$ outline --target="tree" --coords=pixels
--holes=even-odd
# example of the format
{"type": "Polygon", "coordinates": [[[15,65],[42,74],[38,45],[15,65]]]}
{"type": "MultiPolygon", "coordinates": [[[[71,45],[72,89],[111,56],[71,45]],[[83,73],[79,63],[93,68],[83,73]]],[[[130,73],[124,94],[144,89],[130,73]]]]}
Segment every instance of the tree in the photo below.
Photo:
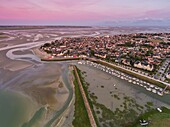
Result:
{"type": "Polygon", "coordinates": [[[52,45],[50,43],[46,43],[45,42],[44,47],[50,47],[52,45]]]}
{"type": "Polygon", "coordinates": [[[90,50],[90,56],[94,56],[94,50],[90,50]]]}

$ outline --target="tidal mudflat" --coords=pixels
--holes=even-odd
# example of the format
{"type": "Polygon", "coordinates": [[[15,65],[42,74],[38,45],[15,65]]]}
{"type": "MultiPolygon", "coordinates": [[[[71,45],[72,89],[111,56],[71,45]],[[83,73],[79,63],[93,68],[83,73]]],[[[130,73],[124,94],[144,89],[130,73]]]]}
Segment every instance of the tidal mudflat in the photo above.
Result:
{"type": "Polygon", "coordinates": [[[141,114],[151,109],[155,109],[155,108],[164,106],[169,107],[169,102],[166,102],[160,101],[159,96],[149,92],[145,91],[140,87],[136,86],[121,79],[113,76],[107,73],[101,71],[95,68],[87,66],[88,65],[78,65],[78,67],[81,71],[83,76],[86,83],[86,86],[93,104],[95,113],[97,117],[100,126],[115,126],[119,127],[126,126],[130,126],[137,117],[141,114]]]}
{"type": "MultiPolygon", "coordinates": [[[[30,113],[27,112],[22,114],[23,115],[25,119],[21,119],[22,122],[24,126],[32,124],[32,125],[41,126],[47,122],[49,120],[55,115],[55,112],[59,111],[63,106],[68,97],[69,93],[61,76],[61,71],[63,71],[61,66],[57,64],[40,64],[42,65],[34,66],[30,67],[24,70],[14,71],[1,69],[1,74],[4,73],[2,76],[1,83],[4,82],[6,83],[1,84],[1,89],[4,90],[10,90],[9,92],[5,92],[3,95],[1,91],[1,98],[0,102],[4,105],[1,110],[3,115],[4,113],[8,115],[13,114],[11,117],[15,116],[12,112],[13,111],[7,112],[8,110],[3,108],[6,104],[8,105],[12,104],[14,109],[12,109],[17,111],[16,107],[22,111],[22,107],[26,112],[28,110],[30,113]],[[13,91],[17,91],[15,92],[17,96],[17,97],[10,95],[13,91]],[[36,120],[40,122],[36,123],[30,121],[32,121],[36,120]],[[15,101],[13,100],[16,100],[16,104],[14,103],[15,101]],[[3,103],[5,102],[5,99],[7,103],[3,103]],[[37,123],[42,123],[40,125],[37,123]],[[28,104],[26,103],[24,102],[28,102],[28,104]],[[30,119],[35,119],[33,120],[30,119]]],[[[16,127],[19,123],[21,124],[19,120],[17,121],[16,119],[16,127]]],[[[6,127],[10,127],[10,125],[6,125],[6,127]]],[[[20,118],[18,115],[18,119],[20,118]]],[[[6,118],[8,117],[4,117],[4,119],[6,118]]],[[[7,105],[6,108],[8,107],[7,105]]]]}
{"type": "MultiPolygon", "coordinates": [[[[45,43],[50,42],[63,37],[70,37],[93,36],[97,36],[111,34],[117,34],[124,33],[144,31],[144,29],[134,28],[130,29],[118,28],[100,28],[96,27],[82,28],[44,28],[43,29],[37,28],[32,29],[20,28],[21,29],[16,28],[8,29],[1,28],[0,33],[4,33],[9,36],[6,38],[0,38],[0,108],[0,126],[5,127],[13,127],[10,125],[17,126],[30,127],[34,126],[39,127],[54,125],[59,126],[71,126],[73,118],[74,110],[74,94],[69,77],[68,65],[71,63],[67,62],[41,62],[39,57],[43,56],[48,54],[41,54],[37,49],[45,43]],[[63,120],[59,120],[60,117],[63,120]]],[[[88,76],[84,79],[90,84],[89,89],[92,97],[97,96],[96,102],[100,103],[109,109],[114,112],[116,108],[122,105],[122,110],[124,105],[121,104],[126,100],[130,98],[136,100],[133,104],[140,103],[138,104],[144,103],[143,105],[148,102],[152,100],[154,101],[153,108],[157,103],[159,107],[162,104],[157,99],[153,100],[152,97],[148,96],[141,91],[134,88],[132,88],[122,81],[100,72],[96,70],[93,72],[91,72],[87,68],[83,71],[87,71],[88,76]],[[141,101],[137,101],[138,96],[141,101]],[[124,98],[125,96],[130,97],[128,98],[124,98]],[[116,87],[113,86],[114,83],[116,87]]],[[[98,116],[102,115],[97,111],[101,110],[96,107],[95,111],[99,113],[98,116]]],[[[168,100],[169,96],[165,96],[167,98],[162,100],[168,100]]],[[[105,122],[101,122],[102,124],[105,122]]]]}
{"type": "MultiPolygon", "coordinates": [[[[0,126],[7,127],[12,127],[12,125],[18,127],[20,126],[25,127],[33,127],[31,126],[41,127],[47,125],[51,126],[52,123],[56,121],[67,108],[72,97],[73,92],[71,88],[67,77],[68,73],[68,66],[63,66],[62,64],[56,63],[41,62],[39,58],[35,54],[37,53],[32,50],[42,43],[45,43],[46,38],[38,37],[37,34],[37,30],[33,31],[31,30],[29,31],[8,31],[9,35],[14,38],[11,40],[0,40],[1,47],[0,48],[0,91],[1,89],[0,96],[0,115],[0,126]],[[8,110],[9,107],[12,110],[8,110]],[[28,34],[29,36],[24,36],[28,34]],[[9,122],[11,119],[11,123],[9,122]]],[[[43,35],[46,34],[43,30],[43,35]]]]}
{"type": "Polygon", "coordinates": [[[36,107],[37,107],[36,103],[29,98],[29,97],[13,91],[7,90],[0,90],[0,122],[0,126],[3,127],[18,127],[23,125],[25,121],[27,121],[36,111],[36,107]]]}

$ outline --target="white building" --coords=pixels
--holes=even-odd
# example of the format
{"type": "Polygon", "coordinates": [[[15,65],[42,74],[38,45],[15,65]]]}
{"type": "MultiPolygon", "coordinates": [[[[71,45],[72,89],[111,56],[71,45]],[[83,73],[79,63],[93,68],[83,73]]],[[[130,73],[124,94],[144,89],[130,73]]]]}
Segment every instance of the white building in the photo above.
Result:
{"type": "Polygon", "coordinates": [[[153,65],[151,65],[147,63],[143,63],[139,61],[138,61],[134,63],[134,67],[135,67],[149,71],[153,71],[154,68],[153,65]]]}

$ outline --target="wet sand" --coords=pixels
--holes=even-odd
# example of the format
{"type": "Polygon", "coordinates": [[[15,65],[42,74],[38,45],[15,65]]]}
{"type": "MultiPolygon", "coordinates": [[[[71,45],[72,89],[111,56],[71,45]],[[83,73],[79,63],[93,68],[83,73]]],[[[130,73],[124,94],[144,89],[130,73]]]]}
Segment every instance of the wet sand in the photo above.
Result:
{"type": "MultiPolygon", "coordinates": [[[[35,65],[31,64],[27,62],[15,60],[12,60],[12,61],[7,58],[3,56],[1,57],[4,57],[4,61],[2,61],[2,65],[0,71],[3,75],[1,75],[1,79],[0,81],[1,87],[14,90],[19,91],[23,94],[20,95],[25,95],[30,97],[32,101],[38,105],[37,107],[32,110],[33,114],[29,116],[28,121],[35,115],[35,111],[36,112],[38,113],[42,111],[38,109],[45,106],[48,110],[44,113],[46,114],[42,113],[42,116],[39,116],[39,121],[43,121],[44,124],[53,117],[53,113],[60,109],[64,104],[66,100],[68,97],[68,91],[60,77],[62,71],[61,68],[62,66],[58,64],[54,63],[35,65]],[[46,118],[40,118],[44,116],[45,114],[46,118]]],[[[25,120],[26,125],[30,123],[31,123],[31,121],[27,123],[25,120]]],[[[35,124],[40,127],[43,125],[35,124]]],[[[5,55],[5,50],[4,53],[5,55]]]]}
{"type": "Polygon", "coordinates": [[[88,91],[90,95],[90,97],[93,101],[93,105],[96,116],[100,126],[114,126],[119,127],[128,126],[128,123],[130,123],[134,122],[139,115],[151,109],[153,109],[164,106],[168,108],[170,108],[170,103],[169,99],[166,99],[166,96],[161,97],[158,95],[151,92],[147,91],[142,87],[133,84],[114,76],[102,71],[87,65],[77,65],[78,67],[82,72],[84,78],[87,83],[88,91]]]}
{"type": "Polygon", "coordinates": [[[98,102],[105,105],[107,107],[114,111],[117,107],[118,109],[123,102],[122,99],[125,96],[135,99],[138,104],[143,106],[148,102],[153,102],[154,106],[154,107],[158,107],[163,106],[170,107],[168,103],[163,103],[165,102],[160,101],[158,95],[155,95],[145,90],[141,91],[141,88],[138,86],[135,87],[133,84],[126,82],[128,81],[121,80],[121,79],[110,75],[95,68],[81,65],[78,65],[78,66],[81,70],[86,72],[85,76],[85,80],[91,85],[89,87],[90,93],[93,93],[98,97],[97,102],[98,102]],[[121,99],[119,100],[115,99],[113,96],[114,95],[119,95],[117,96],[121,99]],[[154,95],[150,95],[151,94],[152,94],[154,95]]]}
{"type": "MultiPolygon", "coordinates": [[[[72,127],[72,122],[74,119],[75,105],[74,107],[75,101],[75,95],[74,93],[71,101],[68,107],[62,115],[59,121],[56,126],[61,127],[72,127]]],[[[73,93],[75,91],[74,88],[74,83],[73,82],[75,77],[73,77],[75,76],[71,73],[73,69],[71,66],[69,69],[69,78],[71,82],[71,84],[70,84],[73,89],[73,93]]]]}
{"type": "MultiPolygon", "coordinates": [[[[0,84],[2,89],[9,89],[17,91],[19,93],[21,93],[20,96],[28,96],[37,106],[32,111],[32,113],[26,121],[23,121],[24,123],[23,127],[26,127],[32,125],[41,127],[45,124],[55,116],[54,114],[58,111],[64,106],[67,99],[69,95],[69,92],[65,85],[61,76],[63,70],[62,69],[62,65],[55,63],[48,63],[34,62],[28,59],[24,58],[17,60],[11,56],[10,57],[6,57],[6,53],[12,49],[14,48],[8,49],[9,48],[6,49],[1,51],[0,58],[0,76],[1,74],[0,84]]],[[[13,33],[17,36],[14,40],[11,40],[4,42],[7,45],[2,45],[2,43],[0,48],[4,47],[10,44],[15,45],[23,44],[23,42],[27,42],[26,40],[29,38],[31,42],[31,39],[36,39],[36,41],[39,41],[44,39],[42,38],[35,38],[36,34],[31,37],[22,37],[22,32],[18,33],[20,34],[13,33]]],[[[35,54],[39,56],[38,53],[42,53],[37,50],[32,49],[26,50],[21,50],[23,48],[18,48],[19,50],[15,50],[11,53],[16,56],[21,56],[25,54],[35,54]]],[[[25,34],[24,32],[23,35],[25,34]]],[[[20,57],[15,57],[18,58],[20,57]]]]}
{"type": "Polygon", "coordinates": [[[13,54],[18,55],[29,54],[33,54],[32,51],[26,50],[22,51],[14,51],[13,54]]]}
{"type": "Polygon", "coordinates": [[[27,62],[21,61],[14,61],[12,62],[11,62],[5,65],[4,68],[7,69],[11,71],[17,71],[31,67],[33,64],[27,62]]]}
{"type": "Polygon", "coordinates": [[[40,58],[47,58],[51,55],[49,55],[45,52],[40,51],[39,47],[37,48],[33,48],[32,50],[36,56],[38,56],[40,58]]]}
{"type": "Polygon", "coordinates": [[[36,113],[37,106],[35,102],[33,101],[28,97],[16,92],[8,90],[0,90],[0,113],[0,126],[3,127],[21,127],[24,122],[27,122],[34,113],[35,111],[36,113]]]}
{"type": "Polygon", "coordinates": [[[33,65],[33,64],[28,62],[16,60],[11,60],[8,58],[6,56],[7,51],[1,51],[0,56],[0,68],[2,68],[6,70],[14,71],[18,71],[24,69],[33,65]]]}
{"type": "MultiPolygon", "coordinates": [[[[69,87],[66,87],[66,83],[68,85],[70,84],[61,76],[66,68],[62,66],[67,62],[61,63],[50,63],[46,62],[34,61],[27,58],[22,57],[22,59],[18,60],[22,55],[27,54],[33,54],[32,51],[39,57],[44,56],[48,57],[48,55],[41,52],[37,49],[29,49],[24,51],[16,51],[12,53],[16,56],[6,57],[6,53],[12,49],[21,49],[21,47],[26,48],[30,46],[34,45],[34,43],[39,44],[44,43],[47,41],[55,40],[59,36],[83,35],[87,35],[96,34],[98,32],[102,34],[117,34],[122,32],[119,30],[124,28],[100,28],[96,27],[94,28],[68,28],[46,29],[24,30],[4,30],[13,38],[3,39],[0,42],[0,46],[1,50],[0,57],[0,89],[4,90],[8,89],[16,92],[17,97],[6,94],[10,101],[14,103],[11,104],[16,104],[12,100],[19,100],[15,102],[19,105],[14,106],[14,110],[18,111],[18,106],[25,110],[18,117],[18,122],[16,125],[20,126],[24,123],[23,127],[28,127],[32,126],[41,127],[49,121],[51,122],[51,119],[55,121],[58,116],[57,111],[63,112],[65,109],[69,109],[63,114],[65,121],[61,126],[71,126],[74,110],[73,104],[68,108],[64,105],[68,103],[65,101],[73,98],[69,97],[73,95],[68,92],[69,87]],[[9,48],[1,48],[6,46],[9,48]]],[[[93,76],[98,74],[99,72],[97,71],[93,73],[89,71],[90,73],[88,79],[90,83],[94,83],[94,86],[91,86],[92,91],[99,96],[98,101],[102,102],[106,105],[112,109],[112,107],[108,100],[112,98],[110,96],[108,93],[112,88],[107,84],[113,84],[113,82],[119,84],[125,83],[121,81],[113,80],[112,78],[108,79],[108,76],[101,75],[97,80],[101,82],[95,82],[93,76]],[[108,86],[101,89],[95,88],[98,84],[108,86]],[[101,93],[104,95],[102,97],[101,93]]],[[[8,109],[4,109],[0,112],[4,117],[6,113],[8,117],[10,114],[11,122],[12,124],[15,119],[15,115],[12,115],[11,114],[11,109],[8,113],[8,109]]],[[[134,97],[134,92],[127,87],[128,93],[133,92],[132,96],[134,97]]],[[[121,91],[122,88],[127,88],[123,85],[117,88],[121,91]]],[[[0,124],[4,121],[10,121],[6,116],[0,124]]],[[[126,29],[124,32],[126,33],[130,29],[126,29]]],[[[8,104],[4,103],[6,107],[8,108],[8,104]]],[[[5,99],[5,95],[1,98],[5,99]]],[[[143,94],[142,97],[146,97],[143,94]]],[[[137,28],[131,29],[136,30],[137,28]]],[[[119,104],[116,105],[119,106],[119,104]]]]}
{"type": "Polygon", "coordinates": [[[1,43],[0,44],[0,48],[7,47],[8,45],[9,44],[1,43]]]}

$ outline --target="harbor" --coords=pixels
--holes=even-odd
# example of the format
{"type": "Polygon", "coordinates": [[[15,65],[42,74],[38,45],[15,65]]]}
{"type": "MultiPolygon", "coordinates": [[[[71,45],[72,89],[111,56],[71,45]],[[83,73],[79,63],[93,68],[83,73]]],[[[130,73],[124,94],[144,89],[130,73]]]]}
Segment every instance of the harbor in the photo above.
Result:
{"type": "Polygon", "coordinates": [[[164,89],[160,87],[155,85],[139,79],[131,76],[129,75],[114,69],[107,67],[103,65],[99,64],[89,61],[79,61],[78,64],[86,65],[91,66],[100,70],[109,74],[117,77],[123,79],[121,80],[125,80],[130,83],[134,85],[137,85],[146,89],[146,90],[151,92],[160,96],[163,96],[165,94],[169,94],[169,90],[166,90],[166,89],[168,86],[164,89]]]}

